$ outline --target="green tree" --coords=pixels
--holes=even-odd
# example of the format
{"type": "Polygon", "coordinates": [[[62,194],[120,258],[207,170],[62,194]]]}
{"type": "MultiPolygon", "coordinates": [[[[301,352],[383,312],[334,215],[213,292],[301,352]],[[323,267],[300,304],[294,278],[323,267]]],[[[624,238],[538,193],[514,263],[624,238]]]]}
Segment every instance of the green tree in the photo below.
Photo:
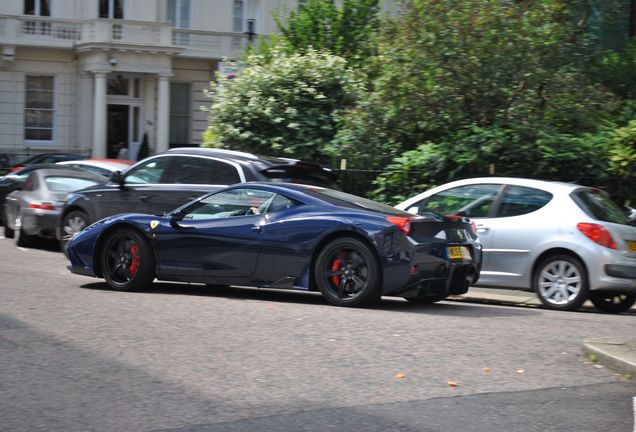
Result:
{"type": "Polygon", "coordinates": [[[292,157],[325,162],[325,158],[338,156],[338,150],[332,143],[343,113],[355,105],[364,92],[362,81],[347,65],[346,61],[341,57],[307,48],[303,53],[290,53],[280,50],[274,50],[266,56],[253,53],[245,59],[245,68],[238,77],[230,80],[222,79],[212,85],[211,94],[212,102],[209,111],[209,126],[205,136],[205,146],[220,147],[288,157],[292,157]]]}
{"type": "Polygon", "coordinates": [[[274,46],[282,45],[291,52],[304,52],[309,49],[326,50],[347,60],[350,64],[359,65],[363,63],[376,52],[375,38],[380,20],[379,16],[380,12],[379,0],[307,0],[301,7],[290,12],[285,10],[274,16],[279,32],[274,41],[274,46]]]}
{"type": "Polygon", "coordinates": [[[604,87],[592,81],[585,71],[592,63],[595,45],[586,28],[589,11],[586,1],[551,0],[503,2],[499,0],[412,0],[405,3],[403,12],[388,23],[383,32],[374,64],[378,66],[378,74],[373,83],[373,89],[354,111],[349,113],[336,141],[343,148],[357,147],[361,153],[380,155],[374,162],[377,168],[388,166],[397,171],[417,172],[418,178],[405,184],[402,176],[390,175],[380,179],[377,197],[389,200],[401,194],[409,194],[413,184],[429,185],[467,176],[488,175],[493,166],[496,173],[535,177],[541,176],[560,177],[571,174],[555,169],[576,163],[577,150],[563,138],[593,131],[619,106],[616,97],[604,87]]]}

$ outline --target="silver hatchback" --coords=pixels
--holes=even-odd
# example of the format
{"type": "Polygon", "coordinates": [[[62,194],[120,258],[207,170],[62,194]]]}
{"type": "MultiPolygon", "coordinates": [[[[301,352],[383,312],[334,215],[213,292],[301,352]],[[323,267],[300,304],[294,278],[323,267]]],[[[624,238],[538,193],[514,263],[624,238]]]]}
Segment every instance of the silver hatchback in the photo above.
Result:
{"type": "Polygon", "coordinates": [[[465,215],[473,221],[483,249],[483,262],[478,286],[534,290],[546,307],[559,310],[573,310],[578,308],[589,298],[598,309],[607,312],[621,312],[630,308],[636,301],[636,227],[630,224],[625,212],[610,200],[603,191],[574,184],[515,178],[490,177],[460,180],[437,187],[402,202],[397,208],[421,215],[431,212],[465,215]]]}

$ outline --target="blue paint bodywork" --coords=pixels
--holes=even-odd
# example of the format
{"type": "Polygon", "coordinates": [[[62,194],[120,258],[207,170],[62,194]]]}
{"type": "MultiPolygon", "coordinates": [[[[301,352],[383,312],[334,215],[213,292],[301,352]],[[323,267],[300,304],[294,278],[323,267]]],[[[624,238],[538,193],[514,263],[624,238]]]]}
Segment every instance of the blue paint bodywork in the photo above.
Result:
{"type": "MultiPolygon", "coordinates": [[[[303,192],[308,186],[265,183],[247,183],[226,188],[255,188],[281,194],[300,204],[291,208],[264,214],[203,220],[182,220],[176,223],[167,215],[163,217],[139,214],[125,214],[109,217],[93,224],[74,237],[68,244],[67,255],[71,262],[69,269],[74,273],[98,277],[103,276],[99,266],[102,241],[114,230],[123,226],[132,227],[145,235],[154,252],[156,276],[158,280],[197,282],[220,285],[242,285],[313,290],[312,275],[313,261],[325,243],[337,237],[352,236],[366,243],[377,256],[381,271],[383,294],[416,297],[463,293],[478,277],[481,260],[481,248],[476,238],[470,231],[467,221],[453,222],[440,217],[428,220],[414,219],[413,224],[426,228],[432,235],[415,239],[402,233],[394,224],[386,219],[389,215],[368,210],[337,206],[303,192]],[[471,251],[472,258],[450,260],[447,255],[448,245],[462,245],[471,251]],[[452,240],[459,230],[463,237],[452,240]],[[155,228],[150,227],[153,221],[157,222],[155,228]]],[[[188,207],[190,203],[171,213],[188,207]]]]}

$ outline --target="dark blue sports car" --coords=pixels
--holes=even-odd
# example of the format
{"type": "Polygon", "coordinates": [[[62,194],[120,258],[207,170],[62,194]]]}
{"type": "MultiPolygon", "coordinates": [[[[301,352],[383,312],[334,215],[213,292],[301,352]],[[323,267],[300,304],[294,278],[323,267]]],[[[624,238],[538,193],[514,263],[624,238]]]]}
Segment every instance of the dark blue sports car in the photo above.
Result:
{"type": "Polygon", "coordinates": [[[278,183],[243,183],[199,198],[162,217],[139,214],[116,215],[95,223],[72,238],[66,251],[71,263],[69,269],[74,273],[104,278],[110,287],[117,290],[139,290],[154,280],[195,282],[213,285],[244,285],[260,287],[320,291],[328,302],[341,306],[367,305],[379,299],[381,295],[400,296],[417,303],[430,303],[441,300],[451,294],[462,294],[478,279],[481,261],[481,247],[468,220],[460,216],[416,216],[373,201],[334,190],[312,186],[278,183]]]}

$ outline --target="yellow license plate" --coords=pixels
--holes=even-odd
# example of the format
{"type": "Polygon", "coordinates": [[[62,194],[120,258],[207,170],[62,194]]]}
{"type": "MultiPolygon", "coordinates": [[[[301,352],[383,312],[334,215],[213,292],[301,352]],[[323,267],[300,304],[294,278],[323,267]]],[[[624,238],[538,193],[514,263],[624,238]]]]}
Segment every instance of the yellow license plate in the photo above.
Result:
{"type": "Polygon", "coordinates": [[[629,252],[634,253],[636,253],[636,241],[626,241],[627,248],[629,252]]]}
{"type": "Polygon", "coordinates": [[[449,246],[448,249],[448,255],[450,259],[463,259],[465,258],[470,259],[470,255],[467,249],[463,247],[459,246],[449,246]]]}

